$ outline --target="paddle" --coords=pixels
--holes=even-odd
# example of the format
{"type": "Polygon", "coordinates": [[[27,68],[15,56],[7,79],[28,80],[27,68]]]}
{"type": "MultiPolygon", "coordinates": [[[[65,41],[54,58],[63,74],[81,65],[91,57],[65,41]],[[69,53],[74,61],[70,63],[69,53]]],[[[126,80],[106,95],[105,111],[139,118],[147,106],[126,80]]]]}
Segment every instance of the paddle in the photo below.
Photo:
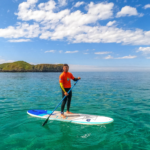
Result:
{"type": "MultiPolygon", "coordinates": [[[[44,126],[48,121],[50,117],[53,113],[58,107],[63,100],[64,100],[66,96],[63,97],[63,98],[55,108],[52,113],[51,113],[43,124],[42,126],[44,126]]],[[[73,88],[79,80],[77,80],[73,86],[67,93],[69,93],[73,88]]]]}

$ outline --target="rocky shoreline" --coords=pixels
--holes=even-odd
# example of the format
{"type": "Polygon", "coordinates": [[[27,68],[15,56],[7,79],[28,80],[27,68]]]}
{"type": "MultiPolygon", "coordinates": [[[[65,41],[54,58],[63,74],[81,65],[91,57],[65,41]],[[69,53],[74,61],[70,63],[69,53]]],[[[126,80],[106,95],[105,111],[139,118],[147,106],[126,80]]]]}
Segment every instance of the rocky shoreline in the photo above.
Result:
{"type": "Polygon", "coordinates": [[[63,71],[62,66],[63,68],[63,64],[44,64],[32,65],[26,62],[22,61],[15,61],[17,62],[9,63],[0,64],[0,72],[61,72],[63,71]]]}

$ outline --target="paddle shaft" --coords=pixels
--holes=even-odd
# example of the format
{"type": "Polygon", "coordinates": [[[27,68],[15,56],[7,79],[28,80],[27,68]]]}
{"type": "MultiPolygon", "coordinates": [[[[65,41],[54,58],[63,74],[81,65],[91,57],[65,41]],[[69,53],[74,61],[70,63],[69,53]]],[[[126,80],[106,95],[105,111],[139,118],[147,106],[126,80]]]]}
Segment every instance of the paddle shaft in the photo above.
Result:
{"type": "MultiPolygon", "coordinates": [[[[52,113],[51,113],[43,124],[43,126],[47,123],[50,117],[53,113],[58,107],[61,103],[66,97],[65,95],[63,98],[55,108],[52,113]]],[[[79,80],[77,80],[72,87],[67,93],[69,93],[74,87],[79,80]]]]}

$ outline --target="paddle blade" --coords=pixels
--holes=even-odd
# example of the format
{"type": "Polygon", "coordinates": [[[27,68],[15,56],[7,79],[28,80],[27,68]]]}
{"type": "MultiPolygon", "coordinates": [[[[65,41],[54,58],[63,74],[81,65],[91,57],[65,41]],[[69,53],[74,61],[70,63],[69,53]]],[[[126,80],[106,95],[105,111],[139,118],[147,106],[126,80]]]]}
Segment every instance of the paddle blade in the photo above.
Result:
{"type": "Polygon", "coordinates": [[[48,117],[45,122],[44,122],[42,126],[43,126],[48,122],[49,118],[50,117],[48,117]]]}

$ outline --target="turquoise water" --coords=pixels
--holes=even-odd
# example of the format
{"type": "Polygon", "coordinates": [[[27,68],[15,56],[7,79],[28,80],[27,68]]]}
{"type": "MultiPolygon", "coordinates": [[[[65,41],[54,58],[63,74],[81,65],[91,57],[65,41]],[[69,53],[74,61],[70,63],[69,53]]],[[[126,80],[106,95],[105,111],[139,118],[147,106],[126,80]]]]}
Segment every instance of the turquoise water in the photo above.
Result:
{"type": "MultiPolygon", "coordinates": [[[[61,93],[58,81],[59,73],[0,73],[0,150],[74,150],[78,149],[107,150],[150,150],[150,72],[139,73],[137,72],[110,72],[88,73],[75,72],[74,75],[76,77],[80,76],[82,78],[73,89],[73,95],[71,107],[71,111],[77,113],[81,113],[97,115],[102,115],[110,117],[115,120],[112,124],[96,126],[89,126],[77,124],[55,121],[51,121],[43,128],[42,124],[45,120],[38,118],[31,117],[26,113],[28,109],[46,109],[53,110],[61,100],[61,93]]],[[[60,106],[59,108],[56,110],[60,110],[60,106]]]]}

